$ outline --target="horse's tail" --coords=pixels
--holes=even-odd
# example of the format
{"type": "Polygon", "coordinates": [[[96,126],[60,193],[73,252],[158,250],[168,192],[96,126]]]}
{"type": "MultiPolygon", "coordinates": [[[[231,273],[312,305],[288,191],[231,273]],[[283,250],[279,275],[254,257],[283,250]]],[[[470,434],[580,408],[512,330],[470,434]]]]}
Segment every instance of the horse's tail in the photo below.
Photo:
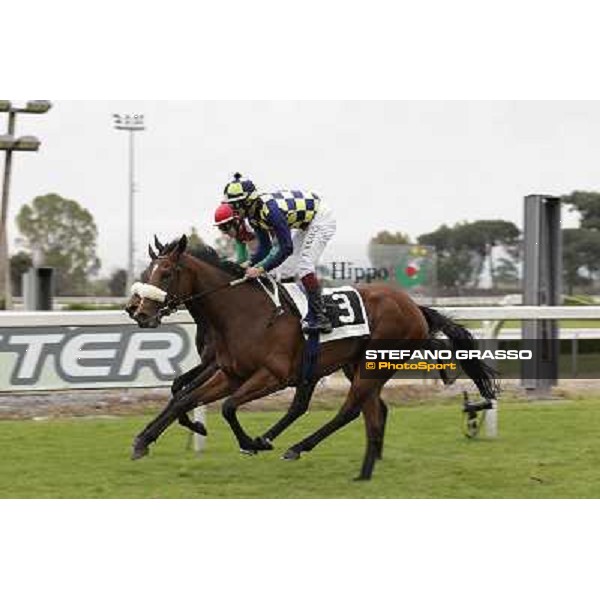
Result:
{"type": "MultiPolygon", "coordinates": [[[[473,336],[467,329],[450,318],[431,308],[423,306],[419,307],[428,325],[431,338],[441,331],[449,340],[453,350],[471,350],[477,348],[473,336]]],[[[469,358],[467,359],[459,359],[459,363],[464,371],[473,381],[477,387],[482,397],[489,400],[494,399],[499,390],[499,385],[497,379],[498,373],[494,368],[477,358],[469,358]]]]}

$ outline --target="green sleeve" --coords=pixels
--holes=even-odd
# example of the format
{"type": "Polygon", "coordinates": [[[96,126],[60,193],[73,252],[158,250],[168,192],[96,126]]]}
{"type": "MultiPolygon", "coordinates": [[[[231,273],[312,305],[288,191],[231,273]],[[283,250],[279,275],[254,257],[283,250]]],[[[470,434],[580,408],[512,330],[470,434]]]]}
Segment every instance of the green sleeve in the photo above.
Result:
{"type": "Polygon", "coordinates": [[[236,263],[240,264],[248,260],[248,250],[246,244],[235,239],[236,263]]]}
{"type": "Polygon", "coordinates": [[[279,249],[278,245],[274,245],[271,249],[266,257],[254,266],[257,267],[263,267],[264,269],[264,265],[268,263],[269,259],[270,260],[279,253],[279,249]]]}

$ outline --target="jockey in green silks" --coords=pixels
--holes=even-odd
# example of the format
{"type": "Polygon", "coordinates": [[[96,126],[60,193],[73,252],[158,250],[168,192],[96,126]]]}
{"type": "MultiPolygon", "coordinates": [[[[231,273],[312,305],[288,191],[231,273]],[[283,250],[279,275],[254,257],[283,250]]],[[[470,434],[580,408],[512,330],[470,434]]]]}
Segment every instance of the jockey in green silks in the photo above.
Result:
{"type": "Polygon", "coordinates": [[[216,209],[214,217],[214,224],[220,231],[234,240],[236,256],[235,261],[244,267],[248,267],[248,249],[247,244],[255,238],[254,234],[247,228],[243,218],[238,215],[229,204],[223,203],[216,209]]]}

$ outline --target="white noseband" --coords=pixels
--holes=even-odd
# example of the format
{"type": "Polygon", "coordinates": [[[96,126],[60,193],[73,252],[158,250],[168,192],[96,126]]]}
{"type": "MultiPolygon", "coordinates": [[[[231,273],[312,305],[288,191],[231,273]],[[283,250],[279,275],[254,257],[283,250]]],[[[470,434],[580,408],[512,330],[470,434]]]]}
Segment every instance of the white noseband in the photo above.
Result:
{"type": "Polygon", "coordinates": [[[139,282],[135,282],[131,288],[131,294],[140,296],[141,298],[145,298],[162,303],[164,302],[168,293],[161,289],[156,286],[150,284],[139,282]]]}

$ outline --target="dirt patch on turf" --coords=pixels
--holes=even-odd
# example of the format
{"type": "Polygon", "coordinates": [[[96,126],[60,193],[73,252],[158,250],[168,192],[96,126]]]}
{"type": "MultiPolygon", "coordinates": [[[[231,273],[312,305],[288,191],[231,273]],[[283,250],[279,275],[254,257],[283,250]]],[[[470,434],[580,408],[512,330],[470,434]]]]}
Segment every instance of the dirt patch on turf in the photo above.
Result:
{"type": "MultiPolygon", "coordinates": [[[[107,415],[111,416],[153,414],[162,409],[168,400],[169,392],[165,389],[117,389],[99,391],[85,390],[41,393],[35,394],[0,394],[0,420],[11,420],[41,418],[79,417],[107,415]]],[[[424,383],[418,382],[390,381],[382,391],[382,398],[391,406],[417,406],[441,404],[455,404],[459,406],[462,401],[463,391],[467,391],[472,399],[478,399],[477,390],[471,382],[461,380],[450,386],[444,386],[438,381],[424,383]]],[[[515,382],[504,382],[500,402],[519,402],[537,400],[572,400],[596,398],[600,399],[600,381],[572,380],[555,387],[550,395],[542,397],[530,395],[515,382]]],[[[342,377],[331,376],[317,387],[311,405],[311,410],[339,408],[345,398],[349,385],[342,377]]],[[[294,394],[294,389],[287,389],[245,405],[240,410],[256,411],[283,410],[289,406],[294,394]]],[[[220,411],[220,402],[207,406],[209,412],[220,411]]]]}
{"type": "MultiPolygon", "coordinates": [[[[167,389],[115,389],[113,390],[86,390],[51,392],[32,394],[0,394],[0,420],[17,419],[71,417],[98,415],[131,415],[155,413],[164,407],[170,397],[167,389]]],[[[399,385],[392,383],[385,392],[384,397],[391,404],[403,403],[407,404],[422,403],[439,395],[442,390],[438,385],[404,384],[399,385]]],[[[340,378],[331,377],[317,387],[311,403],[311,409],[320,409],[337,408],[341,405],[347,393],[348,383],[340,378]]],[[[242,411],[262,411],[286,409],[291,403],[295,389],[286,389],[240,407],[242,411]]],[[[220,411],[220,401],[206,407],[209,412],[220,411]]]]}

